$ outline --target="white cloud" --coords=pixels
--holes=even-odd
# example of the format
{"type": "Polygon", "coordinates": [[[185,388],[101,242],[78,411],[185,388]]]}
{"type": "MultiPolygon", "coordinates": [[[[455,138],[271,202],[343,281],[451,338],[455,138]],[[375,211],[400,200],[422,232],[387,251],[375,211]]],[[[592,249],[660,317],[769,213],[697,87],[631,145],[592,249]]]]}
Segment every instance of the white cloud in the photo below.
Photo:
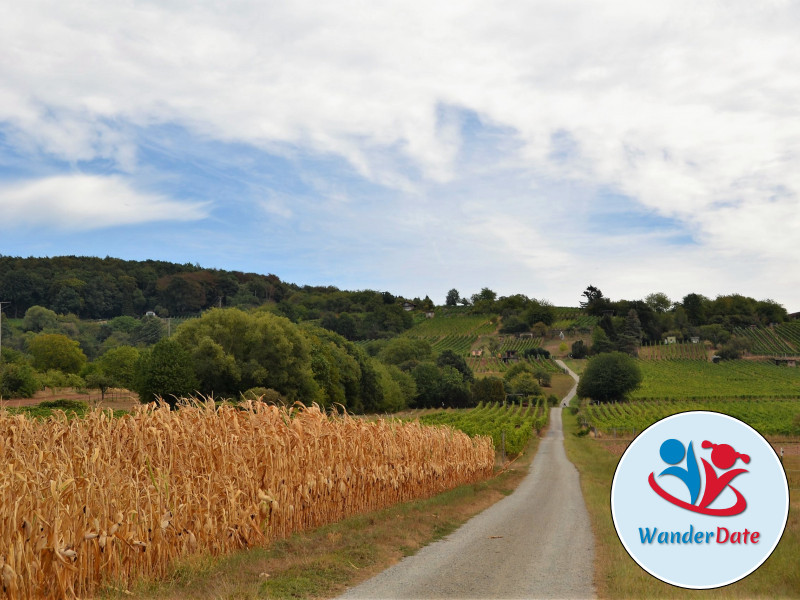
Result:
{"type": "MultiPolygon", "coordinates": [[[[136,142],[127,129],[174,122],[203,137],[254,145],[275,153],[283,148],[344,157],[362,176],[405,193],[413,204],[448,185],[462,188],[461,201],[496,210],[524,210],[525,202],[504,204],[502,188],[489,198],[464,187],[469,168],[499,174],[512,163],[528,175],[533,192],[541,182],[573,181],[587,190],[610,189],[629,196],[642,206],[684,224],[702,245],[703,256],[729,261],[715,264],[732,272],[746,259],[783,260],[790,270],[800,271],[795,249],[800,235],[800,121],[796,112],[800,90],[800,7],[786,1],[703,3],[680,0],[647,2],[547,0],[499,4],[474,0],[439,4],[412,0],[267,3],[241,0],[223,3],[173,1],[118,3],[85,0],[78,5],[50,0],[30,0],[7,9],[0,25],[0,118],[15,141],[71,161],[111,158],[125,172],[137,171],[136,142]],[[513,141],[514,155],[484,156],[484,164],[461,160],[473,141],[452,114],[462,109],[495,126],[513,141]]],[[[512,248],[526,243],[524,232],[536,227],[538,244],[554,231],[570,230],[599,210],[594,197],[562,196],[546,227],[514,215],[492,221],[483,233],[486,244],[512,248]]],[[[571,244],[551,253],[529,248],[516,257],[529,266],[547,260],[574,266],[582,260],[603,268],[616,243],[600,232],[589,255],[579,255],[571,244]]],[[[299,212],[283,199],[272,199],[263,208],[286,218],[299,212]]],[[[450,221],[446,225],[469,236],[473,223],[450,221]]],[[[540,216],[549,199],[534,200],[540,216]]],[[[671,249],[655,239],[661,253],[671,249]]]]}
{"type": "Polygon", "coordinates": [[[161,195],[136,191],[127,180],[116,176],[66,175],[52,177],[0,187],[0,228],[6,229],[30,226],[41,226],[70,231],[86,231],[121,225],[129,225],[163,221],[193,221],[206,217],[206,206],[199,203],[177,202],[161,195]]]}

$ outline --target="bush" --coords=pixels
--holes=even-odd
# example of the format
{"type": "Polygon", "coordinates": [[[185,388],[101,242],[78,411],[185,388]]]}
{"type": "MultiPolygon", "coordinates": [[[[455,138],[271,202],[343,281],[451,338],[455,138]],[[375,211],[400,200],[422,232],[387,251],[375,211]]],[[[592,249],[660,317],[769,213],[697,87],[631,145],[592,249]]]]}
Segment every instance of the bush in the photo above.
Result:
{"type": "Polygon", "coordinates": [[[551,355],[549,351],[545,349],[540,347],[530,348],[523,351],[523,357],[527,358],[540,356],[544,358],[549,359],[551,355]]]}
{"type": "Polygon", "coordinates": [[[8,398],[28,398],[33,396],[40,388],[40,384],[34,369],[28,365],[24,364],[13,364],[7,364],[0,370],[0,396],[8,398]]]}
{"type": "Polygon", "coordinates": [[[571,352],[572,358],[577,359],[582,359],[587,357],[589,353],[589,350],[585,343],[581,340],[578,340],[572,344],[571,352]]]}
{"type": "Polygon", "coordinates": [[[550,387],[551,385],[552,377],[550,373],[541,368],[537,368],[534,372],[534,376],[536,377],[539,384],[544,387],[550,387]]]}
{"type": "Polygon", "coordinates": [[[243,400],[261,401],[274,404],[286,404],[280,393],[273,389],[262,387],[253,387],[242,393],[243,400]]]}
{"type": "Polygon", "coordinates": [[[42,408],[55,409],[67,411],[70,410],[82,412],[86,412],[88,409],[88,404],[82,401],[62,399],[51,401],[42,401],[38,406],[42,408]]]}

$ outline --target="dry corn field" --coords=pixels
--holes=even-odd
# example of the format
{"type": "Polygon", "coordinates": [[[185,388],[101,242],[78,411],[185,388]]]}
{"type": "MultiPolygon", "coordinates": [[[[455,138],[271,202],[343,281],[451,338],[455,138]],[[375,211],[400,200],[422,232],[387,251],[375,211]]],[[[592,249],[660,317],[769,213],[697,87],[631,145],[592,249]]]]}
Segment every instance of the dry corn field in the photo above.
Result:
{"type": "Polygon", "coordinates": [[[4,466],[0,478],[0,570],[3,599],[90,597],[105,584],[124,589],[140,577],[163,577],[176,557],[195,552],[221,553],[266,543],[291,533],[399,502],[431,495],[461,484],[480,480],[492,474],[494,451],[489,438],[471,438],[452,429],[382,421],[367,422],[345,416],[327,416],[316,407],[287,409],[255,402],[238,408],[197,402],[177,410],[149,405],[117,420],[99,409],[69,422],[64,415],[41,422],[0,411],[0,454],[4,466]]]}

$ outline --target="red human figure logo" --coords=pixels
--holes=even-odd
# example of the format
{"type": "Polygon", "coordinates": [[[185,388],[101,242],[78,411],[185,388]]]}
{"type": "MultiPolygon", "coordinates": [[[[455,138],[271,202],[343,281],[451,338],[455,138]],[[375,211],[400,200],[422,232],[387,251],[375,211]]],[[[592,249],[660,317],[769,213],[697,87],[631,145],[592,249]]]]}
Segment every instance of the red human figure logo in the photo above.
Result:
{"type": "MultiPolygon", "coordinates": [[[[746,509],[746,501],[740,492],[729,483],[739,475],[749,471],[740,468],[725,472],[718,476],[716,471],[703,457],[702,461],[706,477],[705,491],[699,506],[703,508],[708,507],[720,494],[726,487],[730,487],[737,497],[737,501],[728,514],[738,514],[746,509]]],[[[731,468],[739,458],[747,465],[750,461],[750,457],[746,454],[736,452],[733,447],[727,444],[714,444],[707,440],[702,442],[702,449],[713,448],[711,455],[712,463],[718,468],[723,470],[731,468]]]]}

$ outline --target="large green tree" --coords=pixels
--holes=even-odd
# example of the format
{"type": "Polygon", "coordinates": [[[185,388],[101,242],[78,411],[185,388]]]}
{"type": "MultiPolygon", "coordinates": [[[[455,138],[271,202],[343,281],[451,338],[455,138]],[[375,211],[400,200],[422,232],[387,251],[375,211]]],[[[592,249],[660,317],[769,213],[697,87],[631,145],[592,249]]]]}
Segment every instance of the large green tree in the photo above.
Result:
{"type": "Polygon", "coordinates": [[[25,313],[22,325],[24,331],[40,332],[45,329],[55,329],[58,325],[58,315],[53,311],[44,307],[35,305],[30,307],[25,313]]]}
{"type": "Polygon", "coordinates": [[[97,366],[105,373],[113,377],[116,383],[122,387],[129,389],[133,389],[135,382],[135,374],[136,364],[139,358],[140,352],[137,348],[125,345],[121,345],[110,349],[97,359],[97,366]]]}
{"type": "Polygon", "coordinates": [[[256,387],[274,389],[290,402],[298,400],[307,403],[323,400],[312,369],[312,345],[298,327],[285,318],[263,311],[249,313],[235,308],[208,310],[200,318],[187,321],[178,328],[173,339],[191,354],[201,391],[209,393],[236,395],[241,391],[256,387]]]}
{"type": "Polygon", "coordinates": [[[589,360],[578,385],[577,394],[582,397],[591,399],[596,402],[624,401],[642,382],[642,374],[634,358],[627,354],[619,352],[597,354],[589,360]]]}
{"type": "Polygon", "coordinates": [[[497,377],[490,376],[475,380],[472,386],[473,399],[476,403],[481,402],[485,404],[496,403],[501,403],[505,401],[506,394],[503,380],[497,377]]]}
{"type": "Polygon", "coordinates": [[[472,371],[469,367],[464,357],[451,350],[444,350],[437,358],[436,363],[438,367],[442,368],[446,366],[454,367],[461,375],[463,380],[471,384],[474,380],[474,376],[472,371]]]}
{"type": "Polygon", "coordinates": [[[404,337],[398,337],[389,341],[386,345],[380,352],[378,357],[385,363],[403,367],[405,366],[413,368],[417,363],[432,359],[432,350],[430,345],[426,340],[404,337]]]}
{"type": "Polygon", "coordinates": [[[154,345],[151,349],[143,351],[137,362],[135,373],[135,388],[142,402],[150,402],[160,398],[172,405],[180,398],[192,395],[198,388],[191,356],[178,342],[172,339],[163,339],[154,345]]]}
{"type": "Polygon", "coordinates": [[[67,373],[78,373],[87,361],[87,357],[81,349],[78,342],[60,334],[48,334],[42,333],[32,338],[28,344],[28,351],[33,358],[33,366],[40,371],[46,371],[50,369],[55,369],[67,373]]]}
{"type": "Polygon", "coordinates": [[[641,345],[642,337],[642,327],[636,311],[632,309],[628,312],[625,320],[625,324],[623,329],[619,336],[618,343],[619,350],[633,356],[638,356],[638,352],[641,345]]]}
{"type": "Polygon", "coordinates": [[[656,292],[647,295],[644,300],[647,305],[656,313],[665,313],[671,308],[672,302],[666,294],[662,292],[656,292]]]}

